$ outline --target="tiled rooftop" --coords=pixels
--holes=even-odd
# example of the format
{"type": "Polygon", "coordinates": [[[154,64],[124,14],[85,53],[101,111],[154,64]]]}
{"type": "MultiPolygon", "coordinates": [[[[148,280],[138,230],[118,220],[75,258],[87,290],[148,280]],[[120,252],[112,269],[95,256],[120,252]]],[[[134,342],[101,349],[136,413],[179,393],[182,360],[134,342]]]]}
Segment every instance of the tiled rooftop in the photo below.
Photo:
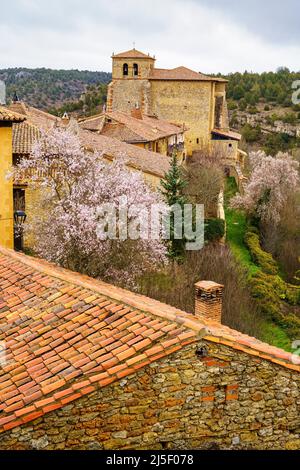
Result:
{"type": "Polygon", "coordinates": [[[176,80],[199,81],[207,81],[222,82],[226,83],[228,81],[219,77],[213,77],[200,73],[194,71],[183,66],[172,69],[165,69],[153,68],[150,73],[149,78],[151,80],[176,80]]]}
{"type": "Polygon", "coordinates": [[[42,262],[0,249],[0,340],[5,342],[7,350],[6,363],[0,370],[1,403],[0,408],[0,432],[31,420],[36,417],[62,406],[101,387],[133,373],[142,367],[181,348],[195,339],[198,334],[164,315],[155,315],[134,305],[135,295],[81,276],[76,276],[42,262]]]}
{"type": "Polygon", "coordinates": [[[7,107],[0,106],[0,122],[8,122],[17,123],[22,122],[27,118],[17,112],[12,111],[6,108],[7,107]]]}
{"type": "Polygon", "coordinates": [[[167,356],[204,336],[206,340],[228,346],[268,360],[300,372],[300,366],[292,363],[290,354],[211,321],[199,321],[192,315],[148,298],[55,266],[43,261],[0,247],[0,339],[6,346],[6,361],[0,370],[1,403],[0,408],[0,432],[16,427],[63,406],[102,387],[134,373],[152,362],[167,356]]]}
{"type": "Polygon", "coordinates": [[[240,141],[242,137],[241,134],[235,131],[230,130],[214,129],[213,128],[212,133],[215,134],[226,137],[230,139],[240,141]]]}
{"type": "Polygon", "coordinates": [[[135,59],[133,58],[142,59],[155,59],[149,55],[144,54],[144,53],[139,51],[134,48],[134,49],[120,53],[116,54],[113,54],[112,58],[126,58],[135,59]]]}
{"type": "Polygon", "coordinates": [[[114,138],[107,137],[87,130],[79,130],[79,136],[84,147],[88,150],[98,151],[99,153],[103,153],[108,159],[112,160],[116,158],[124,158],[128,161],[128,166],[159,177],[162,178],[169,169],[170,165],[170,160],[167,156],[146,150],[133,145],[122,142],[114,138]]]}
{"type": "Polygon", "coordinates": [[[41,110],[28,105],[21,101],[13,103],[6,108],[9,110],[18,113],[24,116],[29,123],[35,126],[39,129],[47,130],[52,128],[56,124],[61,123],[61,119],[51,114],[41,110]]]}
{"type": "Polygon", "coordinates": [[[101,134],[111,137],[115,137],[120,140],[124,140],[132,142],[137,141],[151,142],[163,138],[181,134],[183,131],[182,127],[157,118],[141,114],[142,120],[120,111],[114,111],[90,117],[80,122],[82,128],[95,131],[99,130],[101,134]],[[112,124],[105,124],[103,127],[103,121],[108,119],[112,120],[112,124]],[[118,127],[113,124],[120,124],[118,127]]]}
{"type": "Polygon", "coordinates": [[[19,124],[13,124],[13,153],[19,155],[29,155],[31,152],[33,143],[39,138],[40,133],[38,128],[26,121],[19,124]]]}

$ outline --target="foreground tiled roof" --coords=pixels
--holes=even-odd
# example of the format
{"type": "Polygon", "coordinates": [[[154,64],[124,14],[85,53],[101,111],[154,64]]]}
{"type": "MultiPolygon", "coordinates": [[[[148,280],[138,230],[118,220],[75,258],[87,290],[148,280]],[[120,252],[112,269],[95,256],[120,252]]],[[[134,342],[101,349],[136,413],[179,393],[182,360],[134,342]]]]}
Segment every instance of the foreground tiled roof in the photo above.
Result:
{"type": "Polygon", "coordinates": [[[129,292],[81,276],[77,276],[42,262],[0,249],[0,340],[5,341],[7,364],[0,369],[1,402],[0,407],[0,432],[19,425],[60,407],[97,389],[133,373],[142,367],[162,357],[169,355],[195,340],[197,333],[178,323],[161,310],[157,316],[148,312],[144,299],[129,292]]]}
{"type": "Polygon", "coordinates": [[[0,370],[1,403],[0,408],[0,432],[16,427],[54,410],[113,382],[134,373],[139,369],[196,341],[201,337],[209,341],[222,344],[300,372],[300,366],[293,364],[290,354],[211,321],[199,321],[192,315],[156,301],[90,278],[59,268],[44,261],[32,258],[0,247],[0,339],[6,346],[6,362],[0,370]]]}
{"type": "Polygon", "coordinates": [[[149,55],[144,54],[144,53],[139,51],[135,49],[131,49],[131,50],[116,54],[113,54],[112,58],[128,58],[133,59],[131,58],[144,59],[155,59],[149,55]]]}
{"type": "Polygon", "coordinates": [[[133,142],[136,141],[152,142],[158,139],[180,134],[183,132],[182,127],[171,123],[170,122],[145,115],[141,115],[142,119],[138,119],[124,112],[118,111],[111,112],[106,112],[106,113],[88,118],[80,122],[82,128],[92,130],[99,130],[102,135],[119,138],[119,139],[133,142]],[[121,124],[121,126],[116,126],[108,124],[103,125],[103,119],[110,119],[115,123],[121,124]]]}
{"type": "Polygon", "coordinates": [[[26,118],[26,117],[16,112],[14,112],[6,108],[7,107],[0,106],[0,122],[11,122],[16,123],[23,122],[26,118]]]}
{"type": "Polygon", "coordinates": [[[33,143],[39,138],[40,134],[39,129],[35,126],[25,121],[25,122],[18,124],[13,124],[13,153],[20,155],[29,155],[31,152],[33,143]]]}
{"type": "Polygon", "coordinates": [[[170,167],[170,160],[167,156],[146,150],[133,145],[122,142],[116,139],[100,135],[91,131],[81,130],[79,132],[79,136],[84,147],[88,150],[98,151],[99,153],[103,153],[108,159],[123,158],[127,161],[129,166],[141,171],[152,174],[161,178],[163,177],[170,167]]]}
{"type": "Polygon", "coordinates": [[[13,103],[7,107],[11,111],[16,112],[21,114],[26,117],[27,121],[35,126],[39,129],[48,130],[61,122],[61,119],[51,114],[41,110],[28,105],[23,102],[19,101],[13,103]]]}
{"type": "Polygon", "coordinates": [[[153,68],[150,73],[149,78],[151,80],[176,80],[199,81],[207,81],[224,82],[228,82],[224,79],[219,77],[213,77],[200,73],[194,71],[183,66],[172,69],[165,69],[153,68]]]}

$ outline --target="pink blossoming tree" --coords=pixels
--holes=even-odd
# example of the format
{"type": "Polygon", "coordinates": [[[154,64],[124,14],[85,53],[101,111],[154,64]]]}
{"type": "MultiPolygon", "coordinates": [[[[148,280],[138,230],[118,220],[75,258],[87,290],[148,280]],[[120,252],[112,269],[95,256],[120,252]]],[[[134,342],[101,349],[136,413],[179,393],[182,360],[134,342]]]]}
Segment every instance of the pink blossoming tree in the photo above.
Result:
{"type": "Polygon", "coordinates": [[[299,163],[295,160],[287,153],[278,153],[276,157],[267,156],[263,151],[259,151],[250,153],[250,162],[252,170],[243,195],[236,195],[231,201],[231,207],[243,210],[249,215],[256,217],[262,222],[276,224],[280,223],[280,215],[291,193],[296,190],[300,182],[298,173],[299,163]]]}
{"type": "Polygon", "coordinates": [[[166,248],[162,239],[152,240],[148,238],[119,240],[103,239],[98,235],[99,219],[98,207],[103,204],[114,203],[121,197],[126,197],[132,221],[137,214],[139,205],[149,210],[153,204],[162,204],[161,197],[157,192],[153,192],[144,182],[141,174],[127,169],[125,159],[108,163],[101,155],[84,151],[78,137],[66,130],[56,128],[47,133],[42,133],[41,138],[35,144],[30,157],[21,161],[14,171],[14,179],[27,179],[30,188],[36,192],[34,210],[30,212],[25,232],[34,239],[34,250],[39,256],[73,270],[125,286],[134,288],[139,277],[146,271],[151,270],[166,262],[166,248]]]}

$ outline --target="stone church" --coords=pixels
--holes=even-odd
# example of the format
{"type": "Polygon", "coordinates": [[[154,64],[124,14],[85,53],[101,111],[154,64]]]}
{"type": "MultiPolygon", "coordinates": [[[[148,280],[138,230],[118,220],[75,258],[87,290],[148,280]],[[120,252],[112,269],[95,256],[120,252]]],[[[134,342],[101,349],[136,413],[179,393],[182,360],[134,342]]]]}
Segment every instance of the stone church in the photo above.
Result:
{"type": "Polygon", "coordinates": [[[112,55],[112,81],[108,88],[107,111],[121,111],[129,113],[136,107],[140,108],[143,114],[156,117],[186,127],[185,144],[188,156],[203,149],[216,149],[221,152],[226,159],[242,162],[244,154],[237,146],[241,138],[240,134],[230,131],[226,98],[226,80],[220,77],[212,77],[194,71],[182,66],[171,69],[155,68],[155,58],[145,54],[135,49],[125,52],[112,55]]]}

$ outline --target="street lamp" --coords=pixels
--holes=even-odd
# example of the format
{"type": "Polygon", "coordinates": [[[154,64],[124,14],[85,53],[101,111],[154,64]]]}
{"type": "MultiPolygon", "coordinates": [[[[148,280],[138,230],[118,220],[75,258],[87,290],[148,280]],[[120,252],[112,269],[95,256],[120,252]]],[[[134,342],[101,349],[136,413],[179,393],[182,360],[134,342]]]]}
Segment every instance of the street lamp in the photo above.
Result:
{"type": "Polygon", "coordinates": [[[15,211],[14,215],[14,219],[15,223],[17,226],[21,226],[25,223],[27,215],[26,214],[24,211],[18,210],[19,211],[15,211]]]}
{"type": "Polygon", "coordinates": [[[14,242],[16,251],[22,251],[23,249],[23,224],[25,223],[27,216],[25,212],[20,210],[14,212],[14,219],[15,225],[14,229],[15,233],[15,238],[14,242]]]}

